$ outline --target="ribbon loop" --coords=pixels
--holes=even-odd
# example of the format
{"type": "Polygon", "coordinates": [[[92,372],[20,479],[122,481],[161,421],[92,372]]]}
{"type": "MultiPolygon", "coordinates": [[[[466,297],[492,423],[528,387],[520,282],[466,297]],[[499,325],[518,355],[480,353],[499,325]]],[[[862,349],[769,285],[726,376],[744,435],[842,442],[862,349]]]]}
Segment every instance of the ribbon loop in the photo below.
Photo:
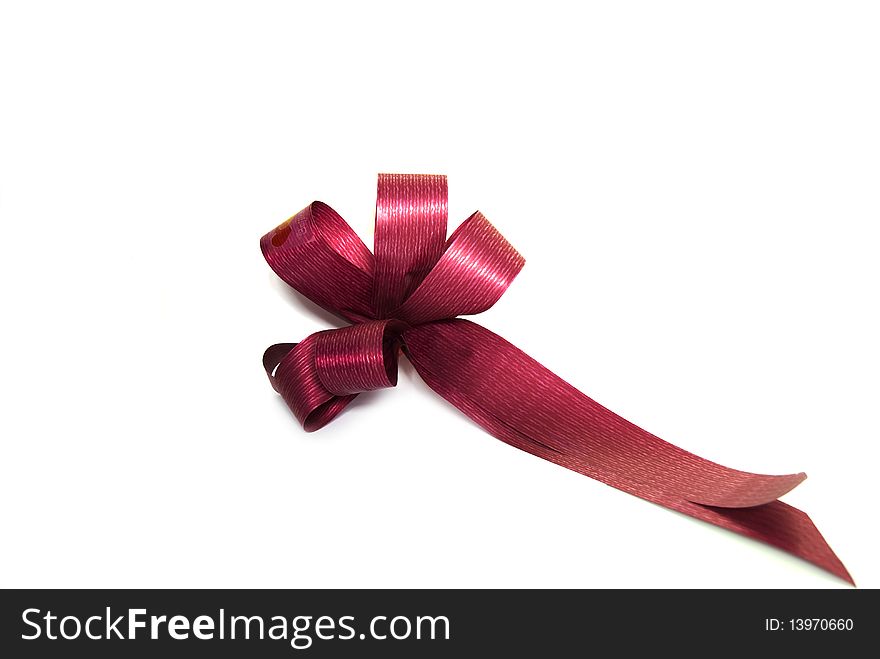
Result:
{"type": "Polygon", "coordinates": [[[447,230],[448,204],[447,179],[443,175],[380,174],[378,180],[374,246],[375,250],[376,270],[373,293],[373,303],[376,318],[387,318],[423,280],[442,254],[447,230]]]}
{"type": "Polygon", "coordinates": [[[374,264],[374,256],[342,217],[327,205],[316,201],[262,237],[260,244],[265,259],[280,278],[303,295],[322,307],[353,322],[373,317],[371,298],[374,264]]]}
{"type": "Polygon", "coordinates": [[[332,420],[355,398],[357,394],[338,396],[328,391],[321,382],[315,368],[316,333],[295,344],[277,344],[269,348],[264,355],[264,366],[273,385],[306,431],[311,432],[324,426],[332,420]],[[280,356],[286,346],[292,346],[283,357],[280,356]]]}
{"type": "Polygon", "coordinates": [[[327,391],[336,395],[344,395],[397,386],[397,365],[401,331],[406,327],[402,322],[391,320],[368,322],[344,328],[322,332],[316,335],[315,366],[318,378],[327,391]]]}
{"type": "Polygon", "coordinates": [[[480,212],[475,212],[452,233],[441,258],[422,283],[393,315],[413,325],[441,319],[481,313],[494,305],[503,294],[523,267],[526,261],[480,212]]]}

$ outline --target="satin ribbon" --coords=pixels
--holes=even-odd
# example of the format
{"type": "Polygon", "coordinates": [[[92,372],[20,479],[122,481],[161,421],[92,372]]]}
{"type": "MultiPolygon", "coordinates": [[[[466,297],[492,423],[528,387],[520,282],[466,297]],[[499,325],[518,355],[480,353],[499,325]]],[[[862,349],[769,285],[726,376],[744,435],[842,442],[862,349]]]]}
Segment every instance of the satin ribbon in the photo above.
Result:
{"type": "Polygon", "coordinates": [[[371,253],[346,222],[326,204],[314,202],[260,239],[263,256],[278,276],[311,301],[351,322],[352,326],[315,333],[299,343],[274,344],[264,353],[264,366],[271,382],[307,432],[317,430],[335,418],[360,392],[396,386],[398,354],[403,351],[427,385],[495,437],[518,448],[652,502],[783,549],[852,583],[849,573],[805,513],[778,500],[807,477],[803,473],[775,476],[738,471],[706,460],[662,440],[603,407],[496,334],[475,323],[456,317],[481,313],[495,304],[524,265],[524,259],[478,211],[469,217],[447,238],[447,183],[444,175],[379,175],[375,227],[375,253],[371,253]]]}

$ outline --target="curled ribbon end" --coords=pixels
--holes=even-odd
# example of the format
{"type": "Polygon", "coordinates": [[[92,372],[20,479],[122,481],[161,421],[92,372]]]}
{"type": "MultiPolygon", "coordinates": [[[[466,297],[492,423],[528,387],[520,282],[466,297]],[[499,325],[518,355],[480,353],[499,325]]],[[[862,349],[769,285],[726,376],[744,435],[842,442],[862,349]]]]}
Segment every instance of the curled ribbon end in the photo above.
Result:
{"type": "Polygon", "coordinates": [[[770,503],[791,491],[808,477],[804,472],[779,476],[756,474],[719,467],[717,475],[711,473],[713,467],[707,467],[705,478],[696,485],[691,486],[687,499],[696,504],[726,508],[746,508],[770,503]]]}

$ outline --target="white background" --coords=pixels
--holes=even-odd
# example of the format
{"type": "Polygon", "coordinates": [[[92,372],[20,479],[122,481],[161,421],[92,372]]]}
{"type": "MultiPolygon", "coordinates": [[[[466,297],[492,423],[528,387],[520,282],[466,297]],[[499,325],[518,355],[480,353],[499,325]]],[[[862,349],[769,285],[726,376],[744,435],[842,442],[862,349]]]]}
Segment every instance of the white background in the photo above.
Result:
{"type": "Polygon", "coordinates": [[[607,406],[671,442],[733,467],[772,474],[804,470],[811,478],[784,499],[808,512],[861,586],[880,586],[876,486],[880,381],[877,224],[880,219],[880,17],[876,3],[762,2],[641,3],[11,2],[0,9],[0,271],[3,310],[0,373],[0,586],[283,587],[637,587],[842,587],[844,583],[786,554],[632,497],[495,441],[426,388],[405,363],[398,388],[371,394],[318,434],[305,434],[267,382],[259,360],[265,346],[328,328],[328,318],[287,290],[260,257],[258,237],[315,198],[331,203],[370,244],[378,171],[446,173],[450,176],[450,229],[479,207],[527,258],[527,267],[497,306],[477,319],[607,406]]]}

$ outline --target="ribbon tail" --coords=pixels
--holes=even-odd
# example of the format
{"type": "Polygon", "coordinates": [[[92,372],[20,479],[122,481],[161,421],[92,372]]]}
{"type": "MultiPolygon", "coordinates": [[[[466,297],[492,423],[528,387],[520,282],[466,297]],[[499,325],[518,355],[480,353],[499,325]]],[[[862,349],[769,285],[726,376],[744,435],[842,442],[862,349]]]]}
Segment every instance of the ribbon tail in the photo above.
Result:
{"type": "Polygon", "coordinates": [[[685,514],[771,545],[809,562],[854,585],[853,578],[806,513],[778,500],[760,506],[741,508],[725,508],[682,502],[678,506],[662,504],[685,514]]]}
{"type": "Polygon", "coordinates": [[[406,354],[426,384],[495,437],[525,451],[662,506],[780,548],[853,584],[851,576],[805,513],[777,500],[807,477],[803,473],[775,476],[739,471],[708,461],[658,438],[596,403],[498,335],[470,321],[457,319],[416,326],[403,333],[406,354]]]}

